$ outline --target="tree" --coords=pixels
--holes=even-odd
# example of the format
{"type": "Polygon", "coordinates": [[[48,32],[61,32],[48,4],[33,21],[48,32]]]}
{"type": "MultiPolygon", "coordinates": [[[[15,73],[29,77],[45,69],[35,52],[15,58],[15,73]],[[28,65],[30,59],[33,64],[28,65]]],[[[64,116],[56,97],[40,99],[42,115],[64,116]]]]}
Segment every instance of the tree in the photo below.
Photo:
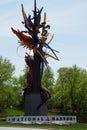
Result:
{"type": "Polygon", "coordinates": [[[51,97],[48,101],[48,107],[50,110],[53,106],[52,107],[53,100],[53,96],[54,92],[53,94],[54,88],[54,82],[55,84],[54,79],[54,74],[50,66],[47,67],[49,68],[45,68],[42,79],[42,86],[46,88],[47,88],[51,95],[51,97]]]}
{"type": "Polygon", "coordinates": [[[15,67],[13,66],[7,58],[2,58],[4,57],[0,56],[0,107],[1,109],[6,108],[8,108],[18,105],[20,101],[20,94],[18,86],[18,84],[17,80],[14,76],[15,67]]]}
{"type": "MultiPolygon", "coordinates": [[[[84,79],[86,79],[87,77],[87,71],[85,70],[83,70],[75,65],[73,67],[65,68],[60,68],[58,71],[58,78],[56,82],[55,91],[54,99],[56,107],[58,107],[61,113],[68,114],[76,114],[78,113],[78,109],[80,109],[80,107],[84,107],[83,106],[79,100],[81,100],[82,88],[84,88],[84,84],[87,84],[85,83],[83,84],[84,79]]],[[[83,95],[83,98],[84,102],[86,102],[86,97],[85,99],[83,95]]],[[[86,91],[85,93],[84,95],[86,95],[86,91]]],[[[86,106],[86,103],[85,104],[86,106]]]]}
{"type": "Polygon", "coordinates": [[[47,67],[49,68],[45,68],[42,79],[42,85],[50,90],[54,87],[54,74],[50,66],[47,67]]]}
{"type": "Polygon", "coordinates": [[[26,65],[24,69],[23,68],[23,73],[24,74],[20,75],[19,80],[20,87],[23,92],[23,88],[24,90],[27,86],[27,77],[28,67],[26,65]]]}
{"type": "Polygon", "coordinates": [[[76,109],[78,118],[81,122],[82,119],[83,122],[87,122],[87,75],[86,73],[86,77],[83,79],[81,81],[77,91],[76,104],[76,109]]]}
{"type": "Polygon", "coordinates": [[[0,87],[6,85],[11,79],[15,69],[14,65],[13,67],[9,60],[5,59],[7,58],[3,59],[0,55],[0,87]]]}

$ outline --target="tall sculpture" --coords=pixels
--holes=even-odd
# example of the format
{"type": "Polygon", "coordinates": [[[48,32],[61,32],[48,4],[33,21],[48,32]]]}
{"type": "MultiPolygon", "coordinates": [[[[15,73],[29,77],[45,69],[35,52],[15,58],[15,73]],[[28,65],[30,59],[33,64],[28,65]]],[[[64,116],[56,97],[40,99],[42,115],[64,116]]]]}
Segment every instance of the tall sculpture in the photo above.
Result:
{"type": "Polygon", "coordinates": [[[27,85],[25,89],[25,96],[24,100],[25,104],[25,115],[30,116],[48,115],[47,114],[47,106],[46,101],[50,98],[50,94],[46,88],[42,87],[41,83],[42,75],[43,77],[44,65],[48,65],[47,57],[50,57],[56,60],[58,60],[58,58],[55,52],[59,52],[50,47],[50,45],[49,45],[53,38],[53,35],[51,38],[49,42],[47,44],[47,38],[49,34],[48,29],[50,29],[50,25],[47,25],[46,22],[46,11],[44,14],[43,22],[41,22],[41,13],[43,9],[43,7],[39,10],[36,6],[36,0],[34,0],[34,5],[33,16],[29,15],[30,16],[27,16],[24,10],[23,4],[21,5],[22,11],[22,13],[24,20],[22,23],[25,27],[26,29],[26,31],[15,30],[16,29],[11,28],[14,34],[20,39],[19,43],[21,44],[19,45],[27,48],[31,51],[33,51],[33,56],[27,53],[25,55],[25,61],[29,68],[29,72],[27,74],[27,85]],[[48,50],[53,54],[48,53],[47,50],[48,50]]]}

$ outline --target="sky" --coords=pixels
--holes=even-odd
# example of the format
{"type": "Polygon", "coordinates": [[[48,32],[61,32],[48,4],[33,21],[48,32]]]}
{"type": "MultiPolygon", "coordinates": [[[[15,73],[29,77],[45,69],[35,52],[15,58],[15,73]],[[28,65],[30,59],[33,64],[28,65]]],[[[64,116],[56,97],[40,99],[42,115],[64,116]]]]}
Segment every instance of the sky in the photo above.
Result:
{"type": "MultiPolygon", "coordinates": [[[[49,64],[53,70],[56,76],[57,70],[62,67],[71,67],[76,64],[79,67],[83,69],[87,69],[87,57],[86,59],[87,53],[87,0],[37,0],[37,7],[39,8],[44,7],[42,15],[42,20],[43,18],[43,13],[46,12],[47,14],[47,23],[52,26],[51,27],[50,32],[50,38],[53,33],[54,37],[50,44],[51,47],[61,52],[57,54],[59,61],[49,58],[48,59],[49,64]]],[[[23,21],[21,10],[21,4],[23,4],[25,9],[26,14],[32,14],[34,0],[0,0],[0,55],[1,57],[9,59],[11,63],[15,66],[15,76],[19,76],[22,74],[25,64],[24,58],[26,50],[27,49],[25,49],[21,47],[18,48],[19,44],[18,43],[18,38],[12,33],[11,28],[12,27],[16,29],[25,30],[26,30],[21,22],[23,21]]]]}

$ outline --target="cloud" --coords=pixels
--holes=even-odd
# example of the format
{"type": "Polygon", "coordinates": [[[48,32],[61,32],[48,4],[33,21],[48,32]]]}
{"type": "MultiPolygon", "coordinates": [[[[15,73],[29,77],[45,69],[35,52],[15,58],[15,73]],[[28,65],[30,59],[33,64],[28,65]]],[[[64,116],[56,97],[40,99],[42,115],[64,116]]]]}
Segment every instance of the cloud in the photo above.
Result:
{"type": "Polygon", "coordinates": [[[69,34],[69,33],[73,34],[86,35],[87,33],[87,14],[86,16],[87,9],[86,4],[87,6],[87,1],[79,2],[78,0],[78,3],[75,3],[75,2],[71,5],[73,6],[65,6],[67,7],[62,9],[64,10],[59,10],[57,6],[54,7],[52,11],[50,9],[48,16],[50,16],[50,19],[51,25],[55,31],[61,33],[65,33],[69,34]]]}
{"type": "MultiPolygon", "coordinates": [[[[0,9],[0,12],[2,12],[2,16],[1,14],[0,18],[1,16],[0,21],[0,25],[1,23],[0,28],[1,34],[0,32],[0,37],[7,37],[11,36],[11,26],[14,26],[18,28],[19,27],[21,27],[21,23],[22,19],[20,7],[18,10],[18,6],[14,7],[16,6],[12,7],[11,8],[11,4],[9,8],[5,6],[4,9],[5,7],[5,11],[2,7],[2,9],[0,9]]],[[[10,3],[10,0],[9,1],[10,3]]]]}
{"type": "MultiPolygon", "coordinates": [[[[0,11],[2,15],[0,17],[0,28],[1,34],[0,32],[0,37],[10,37],[11,35],[11,29],[10,29],[12,25],[13,27],[19,29],[17,28],[22,29],[23,28],[24,29],[23,25],[22,25],[21,21],[23,21],[23,19],[21,9],[21,3],[23,3],[23,0],[21,1],[22,0],[18,1],[12,0],[6,0],[8,1],[4,0],[1,2],[0,3],[0,8],[1,6],[0,11]]],[[[26,6],[25,10],[28,9],[28,3],[27,5],[25,1],[24,4],[25,2],[25,8],[26,6]]],[[[28,12],[25,13],[28,14],[28,12]]]]}
{"type": "MultiPolygon", "coordinates": [[[[54,0],[54,2],[55,6],[52,6],[52,9],[50,9],[51,3],[47,3],[47,0],[45,5],[45,2],[39,2],[38,0],[37,5],[41,6],[40,5],[42,3],[43,3],[45,7],[50,7],[46,9],[47,11],[47,19],[49,22],[47,23],[51,25],[51,29],[57,33],[65,33],[69,34],[69,33],[73,34],[86,35],[87,33],[87,17],[86,13],[87,11],[86,4],[87,6],[87,1],[83,0],[84,1],[74,1],[68,2],[68,0],[65,2],[62,0],[61,2],[56,0],[54,0]]],[[[3,5],[4,5],[4,10],[3,7],[0,9],[0,13],[1,11],[3,15],[0,16],[1,17],[0,21],[1,25],[1,29],[0,27],[2,34],[1,32],[0,36],[5,36],[10,35],[10,33],[9,29],[12,25],[18,28],[20,27],[22,28],[21,22],[22,20],[21,8],[20,5],[23,0],[18,2],[19,1],[15,2],[15,0],[4,0],[0,2],[0,6],[3,5]],[[8,30],[6,32],[5,34],[4,30],[8,30]]],[[[29,13],[28,11],[32,12],[31,11],[28,6],[27,2],[24,2],[25,9],[27,14],[29,13]]],[[[29,5],[31,5],[31,2],[33,6],[33,4],[31,1],[29,5]]],[[[34,7],[29,6],[32,8],[34,7]]],[[[43,20],[43,15],[42,18],[43,20]]],[[[53,0],[52,2],[53,3],[53,0]]]]}
{"type": "Polygon", "coordinates": [[[2,5],[10,3],[16,0],[1,0],[0,3],[0,5],[2,5]]]}

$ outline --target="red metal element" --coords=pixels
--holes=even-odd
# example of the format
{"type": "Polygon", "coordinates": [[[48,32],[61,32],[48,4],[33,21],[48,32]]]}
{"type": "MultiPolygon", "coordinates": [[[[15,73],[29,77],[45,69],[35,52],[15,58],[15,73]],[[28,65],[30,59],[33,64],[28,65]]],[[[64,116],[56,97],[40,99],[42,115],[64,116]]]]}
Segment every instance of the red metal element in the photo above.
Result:
{"type": "Polygon", "coordinates": [[[30,92],[32,89],[32,84],[33,72],[32,73],[33,65],[33,59],[34,61],[33,56],[26,54],[25,58],[26,64],[27,64],[29,68],[29,72],[27,74],[27,92],[30,92]]]}

